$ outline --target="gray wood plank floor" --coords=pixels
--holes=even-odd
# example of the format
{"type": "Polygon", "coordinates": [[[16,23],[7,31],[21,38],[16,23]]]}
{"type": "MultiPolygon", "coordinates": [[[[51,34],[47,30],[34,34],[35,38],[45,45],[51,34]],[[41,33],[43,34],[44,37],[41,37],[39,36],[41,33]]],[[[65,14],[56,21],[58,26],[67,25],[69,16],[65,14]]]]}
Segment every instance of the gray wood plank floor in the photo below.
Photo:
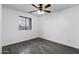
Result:
{"type": "Polygon", "coordinates": [[[30,40],[17,43],[6,46],[3,46],[2,50],[2,54],[79,54],[79,49],[77,49],[67,46],[57,43],[44,39],[40,38],[34,38],[36,39],[32,39],[30,40]]]}

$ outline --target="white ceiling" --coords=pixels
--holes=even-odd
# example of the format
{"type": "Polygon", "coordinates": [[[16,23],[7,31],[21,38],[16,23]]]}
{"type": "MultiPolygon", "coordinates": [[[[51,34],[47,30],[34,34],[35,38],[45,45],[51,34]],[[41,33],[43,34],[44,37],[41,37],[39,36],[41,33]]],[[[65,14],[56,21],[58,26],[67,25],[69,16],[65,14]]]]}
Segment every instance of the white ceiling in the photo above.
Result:
{"type": "MultiPolygon", "coordinates": [[[[32,4],[4,4],[1,6],[5,7],[18,10],[20,11],[27,12],[31,11],[36,10],[36,8],[32,6],[30,5],[32,4]]],[[[52,6],[47,9],[50,10],[53,12],[53,11],[56,12],[54,11],[58,12],[56,11],[61,11],[65,9],[73,7],[79,5],[77,4],[52,4],[52,6]]]]}

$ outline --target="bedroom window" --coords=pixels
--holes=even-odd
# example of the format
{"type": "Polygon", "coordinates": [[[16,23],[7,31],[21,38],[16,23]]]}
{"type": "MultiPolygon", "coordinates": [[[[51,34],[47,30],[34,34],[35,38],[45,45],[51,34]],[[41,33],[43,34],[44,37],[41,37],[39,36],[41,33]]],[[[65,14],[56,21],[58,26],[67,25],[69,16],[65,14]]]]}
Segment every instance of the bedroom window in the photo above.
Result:
{"type": "Polygon", "coordinates": [[[31,30],[32,28],[32,19],[28,17],[20,16],[19,17],[19,30],[31,30]]]}

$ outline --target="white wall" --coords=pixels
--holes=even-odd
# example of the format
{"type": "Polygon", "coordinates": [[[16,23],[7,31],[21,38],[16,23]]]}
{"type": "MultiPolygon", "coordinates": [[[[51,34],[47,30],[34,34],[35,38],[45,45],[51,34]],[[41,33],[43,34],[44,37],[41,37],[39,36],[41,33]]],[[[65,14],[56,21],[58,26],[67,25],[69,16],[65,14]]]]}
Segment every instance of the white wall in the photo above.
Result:
{"type": "Polygon", "coordinates": [[[2,14],[1,9],[2,11],[1,5],[0,3],[0,54],[2,50],[2,46],[1,42],[2,36],[1,37],[2,33],[2,30],[1,32],[2,26],[2,22],[1,24],[2,21],[1,16],[2,16],[1,12],[2,14]]]}
{"type": "Polygon", "coordinates": [[[12,44],[18,42],[23,41],[34,38],[38,37],[37,28],[38,20],[37,22],[38,19],[34,16],[30,15],[26,13],[21,12],[16,10],[10,9],[3,7],[2,10],[2,20],[3,18],[2,25],[2,33],[3,31],[2,36],[2,44],[3,46],[6,45],[12,44]],[[18,30],[18,16],[24,16],[32,18],[32,30],[18,30]]]}
{"type": "Polygon", "coordinates": [[[77,7],[70,8],[60,12],[56,12],[48,15],[46,15],[40,18],[41,23],[40,21],[41,30],[41,34],[40,32],[42,38],[49,39],[49,40],[57,42],[63,44],[77,48],[79,48],[79,6],[75,6],[77,7]]]}

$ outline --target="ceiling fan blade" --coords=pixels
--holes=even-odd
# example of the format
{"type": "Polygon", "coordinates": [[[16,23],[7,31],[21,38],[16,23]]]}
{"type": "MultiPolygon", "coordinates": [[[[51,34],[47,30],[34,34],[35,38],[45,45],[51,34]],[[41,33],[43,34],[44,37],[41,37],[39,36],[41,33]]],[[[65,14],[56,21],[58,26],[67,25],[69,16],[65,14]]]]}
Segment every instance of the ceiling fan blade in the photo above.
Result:
{"type": "Polygon", "coordinates": [[[32,4],[32,6],[35,6],[33,7],[38,8],[36,5],[32,4]]]}
{"type": "Polygon", "coordinates": [[[51,13],[51,11],[45,10],[42,11],[46,12],[51,13]]]}
{"type": "Polygon", "coordinates": [[[29,13],[36,12],[38,10],[36,10],[28,12],[29,13]]]}
{"type": "Polygon", "coordinates": [[[52,5],[48,4],[44,7],[47,8],[51,6],[52,5]]]}

